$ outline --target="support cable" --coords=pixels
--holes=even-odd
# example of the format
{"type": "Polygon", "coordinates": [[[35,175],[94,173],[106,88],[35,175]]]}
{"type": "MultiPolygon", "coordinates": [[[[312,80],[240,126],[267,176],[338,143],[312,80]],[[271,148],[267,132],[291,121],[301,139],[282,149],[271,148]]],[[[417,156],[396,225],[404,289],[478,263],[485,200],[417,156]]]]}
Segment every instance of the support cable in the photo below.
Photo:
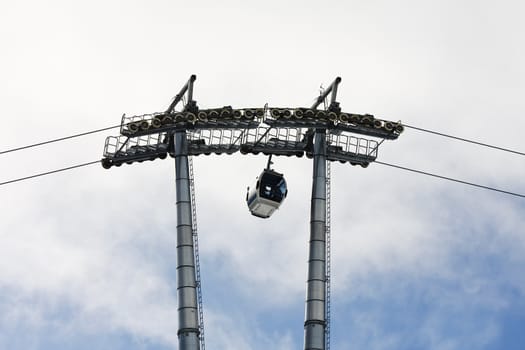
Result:
{"type": "MultiPolygon", "coordinates": [[[[387,166],[393,167],[398,169],[405,170],[411,172],[429,176],[441,179],[459,183],[483,189],[497,192],[522,198],[525,198],[525,194],[504,190],[492,187],[474,183],[445,176],[431,173],[398,165],[392,164],[387,163],[375,160],[374,163],[387,166]]],[[[0,186],[23,181],[38,177],[65,171],[77,168],[88,166],[94,164],[100,163],[100,160],[94,160],[96,161],[89,162],[45,172],[1,182],[0,181],[0,186]]]]}
{"type": "MultiPolygon", "coordinates": [[[[511,149],[493,145],[469,139],[427,129],[405,124],[401,124],[405,127],[420,131],[465,142],[506,152],[507,152],[523,156],[525,156],[525,152],[516,151],[511,149]]],[[[4,151],[0,151],[0,155],[22,150],[35,147],[57,142],[88,135],[121,127],[121,124],[112,126],[98,129],[90,131],[80,133],[58,138],[14,148],[8,149],[4,151]]]]}
{"type": "Polygon", "coordinates": [[[525,195],[509,191],[503,190],[488,186],[478,184],[448,177],[419,170],[409,168],[402,166],[387,163],[375,160],[377,161],[373,162],[382,165],[388,166],[407,171],[446,180],[463,184],[484,189],[501,193],[518,197],[525,198],[525,195]]]}
{"type": "Polygon", "coordinates": [[[28,145],[20,147],[9,149],[4,151],[0,151],[0,154],[4,154],[8,153],[22,150],[30,148],[44,145],[52,143],[66,140],[82,136],[84,136],[112,129],[119,127],[121,127],[121,123],[119,125],[97,129],[90,131],[72,135],[41,142],[28,145]]]}
{"type": "Polygon", "coordinates": [[[27,180],[38,177],[56,173],[64,171],[82,167],[90,165],[100,163],[100,159],[95,161],[89,162],[63,168],[50,171],[36,174],[24,177],[6,181],[4,182],[0,182],[0,186],[27,180]]]}
{"type": "Polygon", "coordinates": [[[418,127],[405,124],[401,124],[405,127],[424,132],[436,135],[453,139],[486,147],[498,150],[516,154],[523,156],[525,156],[525,153],[489,144],[460,137],[447,134],[418,127]]]}

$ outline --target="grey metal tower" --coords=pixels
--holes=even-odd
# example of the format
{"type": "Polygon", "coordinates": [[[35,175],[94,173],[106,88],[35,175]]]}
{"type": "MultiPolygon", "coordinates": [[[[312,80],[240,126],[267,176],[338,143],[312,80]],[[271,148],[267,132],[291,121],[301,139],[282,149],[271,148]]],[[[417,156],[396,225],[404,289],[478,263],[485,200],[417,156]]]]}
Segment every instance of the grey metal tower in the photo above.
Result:
{"type": "Polygon", "coordinates": [[[176,131],[174,139],[174,154],[176,166],[176,200],[177,222],[177,281],[178,315],[179,327],[178,331],[179,345],[179,349],[195,350],[199,350],[200,346],[197,295],[197,290],[195,260],[195,253],[193,241],[192,206],[190,192],[190,184],[186,132],[184,131],[176,131]]]}
{"type": "Polygon", "coordinates": [[[305,312],[305,321],[304,328],[305,332],[304,347],[305,350],[321,350],[325,348],[325,335],[326,319],[325,315],[326,267],[326,136],[325,131],[315,131],[313,159],[314,158],[311,204],[310,227],[309,256],[308,254],[308,273],[305,312]]]}
{"type": "Polygon", "coordinates": [[[177,246],[178,336],[180,350],[204,350],[202,304],[198,248],[196,236],[195,208],[192,177],[187,157],[195,155],[231,153],[281,155],[313,158],[313,173],[308,264],[304,330],[304,350],[325,350],[329,345],[327,322],[328,318],[327,290],[329,286],[330,272],[327,262],[327,177],[327,161],[337,161],[366,167],[376,159],[379,143],[375,140],[360,138],[357,134],[384,140],[395,140],[403,130],[401,123],[378,119],[368,114],[343,113],[336,100],[338,84],[342,81],[339,77],[319,96],[315,104],[309,108],[268,107],[235,109],[230,106],[200,110],[193,98],[193,86],[196,76],[192,75],[166,111],[130,117],[122,116],[120,136],[106,138],[102,163],[105,168],[171,156],[175,158],[176,176],[177,246]],[[317,110],[318,106],[325,101],[330,94],[330,102],[326,110],[317,110]],[[181,110],[175,110],[185,95],[186,99],[181,110]]]}
{"type": "MultiPolygon", "coordinates": [[[[326,174],[327,152],[326,129],[314,129],[313,156],[313,174],[311,199],[310,232],[308,263],[306,302],[305,306],[304,345],[304,350],[325,350],[326,341],[325,337],[327,324],[326,312],[327,308],[326,303],[327,277],[326,250],[327,233],[326,226],[326,207],[327,200],[326,185],[327,181],[326,174]]],[[[328,110],[338,108],[336,100],[337,88],[342,78],[338,77],[319,97],[312,107],[314,111],[331,93],[331,102],[328,110]]]]}

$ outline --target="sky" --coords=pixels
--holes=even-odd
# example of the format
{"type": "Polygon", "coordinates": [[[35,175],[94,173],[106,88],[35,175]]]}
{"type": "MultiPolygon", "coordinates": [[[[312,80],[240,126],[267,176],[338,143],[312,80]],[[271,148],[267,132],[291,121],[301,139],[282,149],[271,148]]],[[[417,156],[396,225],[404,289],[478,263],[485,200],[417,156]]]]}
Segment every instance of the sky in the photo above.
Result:
{"type": "MultiPolygon", "coordinates": [[[[197,75],[194,97],[200,107],[310,106],[323,86],[342,76],[337,98],[345,112],[364,113],[524,152],[525,74],[525,5],[520,1],[257,1],[79,1],[10,1],[0,3],[0,105],[1,111],[0,150],[119,124],[122,114],[137,115],[164,110],[192,73],[197,75]]],[[[525,345],[525,199],[470,187],[375,164],[365,169],[347,164],[332,163],[332,302],[331,345],[336,350],[442,349],[523,349],[525,345]]],[[[177,349],[174,161],[170,158],[106,170],[96,165],[0,187],[0,349],[153,349],[177,349]]],[[[268,221],[251,216],[244,200],[246,191],[266,164],[265,157],[239,154],[194,157],[196,194],[207,349],[302,349],[312,163],[306,158],[275,157],[274,168],[286,175],[290,194],[281,207],[268,221]]],[[[378,160],[525,194],[523,157],[408,129],[395,141],[385,141],[379,148],[378,160]]],[[[105,137],[119,134],[113,130],[44,146],[0,155],[0,182],[101,158],[105,137]]]]}

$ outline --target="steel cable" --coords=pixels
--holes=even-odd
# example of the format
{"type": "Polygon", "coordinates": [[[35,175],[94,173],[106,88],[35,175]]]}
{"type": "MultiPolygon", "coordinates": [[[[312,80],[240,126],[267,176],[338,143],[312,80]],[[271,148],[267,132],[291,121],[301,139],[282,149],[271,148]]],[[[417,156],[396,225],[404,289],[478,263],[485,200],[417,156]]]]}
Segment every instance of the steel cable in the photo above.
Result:
{"type": "Polygon", "coordinates": [[[391,167],[411,172],[429,176],[441,179],[459,183],[480,188],[484,189],[498,192],[519,197],[525,198],[525,195],[509,191],[503,190],[488,186],[478,184],[445,176],[431,173],[419,170],[409,168],[402,166],[387,163],[376,160],[374,163],[391,167]]]}
{"type": "Polygon", "coordinates": [[[93,161],[76,165],[45,172],[32,175],[7,181],[3,182],[0,182],[0,186],[9,184],[26,180],[51,174],[82,167],[102,162],[99,160],[96,161],[93,161]]]}
{"type": "Polygon", "coordinates": [[[424,132],[436,135],[453,139],[486,147],[498,150],[512,153],[520,155],[525,157],[525,153],[513,150],[506,148],[493,145],[485,143],[464,138],[435,131],[405,124],[401,124],[405,127],[424,132]]]}

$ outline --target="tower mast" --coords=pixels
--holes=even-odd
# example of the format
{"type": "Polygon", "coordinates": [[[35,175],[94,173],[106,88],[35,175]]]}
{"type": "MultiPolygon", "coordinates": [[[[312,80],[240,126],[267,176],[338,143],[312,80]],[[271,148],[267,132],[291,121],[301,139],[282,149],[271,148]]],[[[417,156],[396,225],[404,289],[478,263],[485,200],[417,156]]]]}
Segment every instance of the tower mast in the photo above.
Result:
{"type": "MultiPolygon", "coordinates": [[[[305,311],[304,336],[304,350],[324,350],[326,342],[325,338],[326,332],[326,285],[327,281],[326,264],[326,243],[327,239],[326,220],[326,202],[327,198],[326,175],[327,154],[326,135],[326,129],[316,128],[314,132],[313,149],[313,176],[311,202],[310,233],[307,280],[305,311]]],[[[334,81],[318,98],[312,107],[315,111],[331,92],[331,102],[328,110],[337,108],[336,96],[338,84],[342,81],[338,76],[334,81]]]]}
{"type": "Polygon", "coordinates": [[[197,293],[194,243],[193,239],[192,208],[190,192],[190,182],[187,147],[187,138],[186,131],[176,131],[174,137],[174,145],[176,176],[176,200],[177,222],[177,269],[178,323],[178,329],[179,349],[188,350],[200,350],[200,334],[198,318],[197,293]]]}

